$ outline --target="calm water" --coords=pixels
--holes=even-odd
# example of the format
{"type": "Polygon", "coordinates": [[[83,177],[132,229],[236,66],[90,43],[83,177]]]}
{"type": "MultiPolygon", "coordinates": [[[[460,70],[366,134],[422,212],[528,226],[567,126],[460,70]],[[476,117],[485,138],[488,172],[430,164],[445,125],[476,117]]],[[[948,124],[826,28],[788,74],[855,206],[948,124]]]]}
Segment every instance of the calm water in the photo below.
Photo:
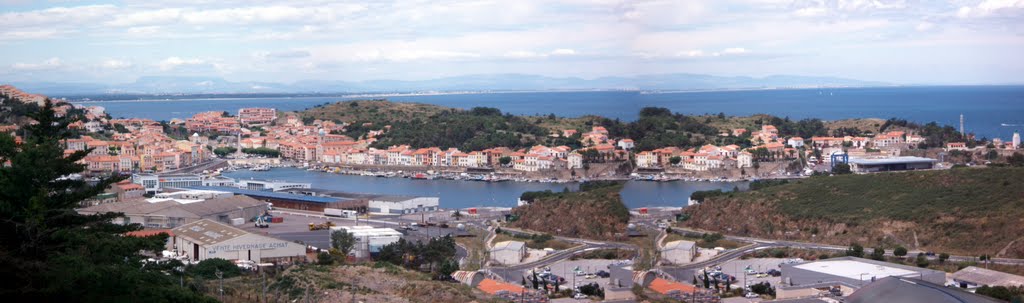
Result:
{"type": "MultiPolygon", "coordinates": [[[[544,190],[561,191],[567,187],[575,191],[579,184],[570,183],[484,182],[444,180],[423,180],[399,178],[381,178],[364,176],[344,175],[308,171],[294,168],[275,168],[265,172],[254,172],[243,170],[223,174],[228,177],[244,179],[250,178],[294,181],[311,183],[313,188],[330,189],[348,192],[363,193],[426,196],[436,196],[441,198],[441,208],[460,208],[486,206],[514,207],[519,196],[526,191],[540,191],[544,190]]],[[[681,207],[685,205],[688,198],[694,191],[719,189],[730,190],[737,186],[745,190],[748,186],[748,182],[677,182],[628,182],[621,193],[624,201],[628,207],[633,208],[648,206],[666,206],[681,207]]]]}
{"type": "MultiPolygon", "coordinates": [[[[642,94],[635,92],[544,92],[387,97],[391,100],[426,103],[461,108],[480,106],[496,107],[507,113],[526,115],[553,113],[560,116],[571,117],[592,114],[629,121],[636,119],[640,108],[648,106],[665,107],[677,112],[692,114],[716,113],[723,112],[729,115],[745,115],[764,113],[796,119],[815,118],[830,120],[850,118],[883,118],[897,117],[924,123],[932,121],[957,126],[960,113],[965,115],[967,130],[982,136],[1008,139],[1014,130],[1024,130],[1024,86],[958,86],[954,87],[907,87],[730,91],[642,94]]],[[[159,101],[145,101],[81,102],[90,105],[102,105],[113,117],[136,117],[163,120],[189,117],[198,112],[216,110],[234,112],[243,107],[272,107],[287,111],[304,109],[315,105],[354,98],[330,97],[303,97],[295,98],[196,99],[159,101]]]]}

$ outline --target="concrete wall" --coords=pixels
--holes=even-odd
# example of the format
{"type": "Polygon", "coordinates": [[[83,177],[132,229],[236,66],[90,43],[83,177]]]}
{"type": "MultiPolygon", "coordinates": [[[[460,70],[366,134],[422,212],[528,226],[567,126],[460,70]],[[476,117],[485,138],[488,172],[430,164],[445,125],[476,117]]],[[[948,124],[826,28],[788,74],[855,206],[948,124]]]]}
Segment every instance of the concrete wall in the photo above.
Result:
{"type": "Polygon", "coordinates": [[[491,255],[493,260],[502,264],[511,265],[517,264],[521,263],[524,258],[526,254],[524,245],[522,250],[495,250],[491,251],[491,255]]]}

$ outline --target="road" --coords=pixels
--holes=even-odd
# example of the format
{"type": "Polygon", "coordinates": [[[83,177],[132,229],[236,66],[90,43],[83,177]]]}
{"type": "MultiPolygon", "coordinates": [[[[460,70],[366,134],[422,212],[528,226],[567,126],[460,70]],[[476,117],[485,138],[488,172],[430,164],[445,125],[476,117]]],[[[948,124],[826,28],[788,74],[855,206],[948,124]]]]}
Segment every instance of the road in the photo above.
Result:
{"type": "Polygon", "coordinates": [[[210,170],[215,169],[219,166],[223,165],[226,166],[227,160],[217,158],[212,160],[192,166],[186,167],[181,168],[173,170],[169,170],[162,172],[163,174],[186,173],[194,173],[201,172],[204,170],[210,170]]]}
{"type": "MultiPolygon", "coordinates": [[[[490,266],[485,269],[507,281],[513,282],[518,281],[524,276],[525,272],[531,269],[545,266],[565,260],[570,258],[574,255],[590,251],[604,249],[620,249],[637,250],[638,248],[630,244],[611,242],[602,242],[577,238],[573,238],[558,236],[552,238],[563,241],[580,244],[580,245],[567,249],[554,252],[538,260],[527,263],[523,263],[510,266],[490,266]]],[[[532,234],[529,232],[511,228],[501,228],[505,231],[513,233],[526,234],[532,234]]]]}

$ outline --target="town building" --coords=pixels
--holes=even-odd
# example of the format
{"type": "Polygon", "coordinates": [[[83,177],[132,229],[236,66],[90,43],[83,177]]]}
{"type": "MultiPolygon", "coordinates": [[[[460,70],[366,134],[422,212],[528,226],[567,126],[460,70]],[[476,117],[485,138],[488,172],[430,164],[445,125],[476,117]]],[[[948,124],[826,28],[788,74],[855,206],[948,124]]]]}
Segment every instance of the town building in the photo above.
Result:
{"type": "Polygon", "coordinates": [[[923,268],[853,257],[840,257],[808,262],[781,265],[783,286],[777,288],[777,298],[782,299],[817,296],[823,293],[828,293],[848,295],[874,281],[887,277],[912,278],[941,285],[947,280],[944,272],[923,268]]]}
{"type": "Polygon", "coordinates": [[[146,192],[158,192],[165,188],[184,188],[192,186],[201,186],[203,179],[201,175],[195,174],[165,174],[139,173],[137,174],[133,174],[131,179],[133,183],[142,185],[146,192]]]}
{"type": "Polygon", "coordinates": [[[804,145],[804,141],[802,137],[792,137],[787,140],[787,144],[791,147],[796,148],[803,147],[804,145]]]}
{"type": "Polygon", "coordinates": [[[351,233],[355,241],[353,248],[349,255],[356,258],[365,258],[377,254],[383,246],[397,242],[403,234],[391,228],[376,228],[369,226],[335,226],[330,228],[331,233],[340,232],[351,233]]]}
{"type": "Polygon", "coordinates": [[[1019,133],[1015,131],[1012,137],[1012,149],[1018,149],[1022,148],[1021,143],[1021,137],[1019,133]]]}
{"type": "Polygon", "coordinates": [[[631,139],[623,139],[618,141],[617,146],[625,150],[630,150],[634,148],[635,144],[633,140],[631,139]]]}
{"type": "Polygon", "coordinates": [[[437,210],[439,206],[439,197],[420,197],[398,196],[376,196],[369,199],[367,204],[369,213],[382,214],[408,214],[433,211],[437,210]]]}
{"type": "Polygon", "coordinates": [[[753,167],[753,157],[751,153],[745,151],[738,153],[737,160],[737,167],[740,168],[744,168],[753,167]]]}
{"type": "Polygon", "coordinates": [[[200,261],[217,258],[228,260],[250,260],[258,263],[279,262],[292,262],[305,260],[306,249],[304,245],[266,236],[250,233],[240,229],[210,220],[204,219],[176,227],[172,231],[173,250],[180,255],[187,256],[192,261],[200,261]]]}
{"type": "Polygon", "coordinates": [[[525,243],[520,241],[502,241],[494,244],[490,251],[491,258],[497,262],[506,265],[512,265],[521,263],[525,259],[527,252],[525,243]]]}
{"type": "Polygon", "coordinates": [[[238,112],[238,118],[241,124],[246,126],[263,125],[272,123],[277,117],[276,109],[272,108],[241,108],[238,112]]]}
{"type": "Polygon", "coordinates": [[[945,147],[946,152],[947,151],[960,150],[968,150],[966,143],[962,142],[948,142],[945,147]]]}
{"type": "Polygon", "coordinates": [[[697,247],[695,243],[696,242],[681,240],[665,243],[661,250],[661,256],[666,261],[673,264],[687,264],[693,261],[693,260],[697,255],[697,247]]]}
{"type": "Polygon", "coordinates": [[[583,160],[582,155],[576,152],[573,152],[568,154],[567,158],[567,168],[570,169],[582,169],[583,167],[583,160]]]}

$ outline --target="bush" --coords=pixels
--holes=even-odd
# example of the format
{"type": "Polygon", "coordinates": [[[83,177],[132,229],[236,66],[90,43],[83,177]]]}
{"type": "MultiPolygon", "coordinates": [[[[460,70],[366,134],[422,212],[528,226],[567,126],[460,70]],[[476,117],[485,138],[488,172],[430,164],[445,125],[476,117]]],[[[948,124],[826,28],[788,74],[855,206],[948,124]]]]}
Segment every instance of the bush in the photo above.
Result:
{"type": "Polygon", "coordinates": [[[219,147],[213,150],[213,152],[217,155],[221,157],[225,156],[232,153],[236,152],[238,150],[234,147],[219,147]]]}
{"type": "Polygon", "coordinates": [[[327,252],[320,252],[317,256],[317,263],[321,265],[333,265],[335,260],[335,257],[331,254],[327,252]]]}
{"type": "Polygon", "coordinates": [[[188,267],[187,272],[192,275],[201,277],[207,279],[217,279],[216,273],[218,270],[223,273],[223,278],[229,278],[237,276],[241,274],[241,269],[231,261],[218,258],[204,260],[195,265],[188,267]]]}
{"type": "Polygon", "coordinates": [[[901,246],[899,246],[895,248],[893,254],[898,257],[902,257],[907,255],[908,252],[907,249],[901,246]]]}
{"type": "Polygon", "coordinates": [[[751,291],[757,294],[762,295],[776,296],[775,288],[771,286],[771,284],[767,282],[762,282],[750,286],[751,291]]]}

